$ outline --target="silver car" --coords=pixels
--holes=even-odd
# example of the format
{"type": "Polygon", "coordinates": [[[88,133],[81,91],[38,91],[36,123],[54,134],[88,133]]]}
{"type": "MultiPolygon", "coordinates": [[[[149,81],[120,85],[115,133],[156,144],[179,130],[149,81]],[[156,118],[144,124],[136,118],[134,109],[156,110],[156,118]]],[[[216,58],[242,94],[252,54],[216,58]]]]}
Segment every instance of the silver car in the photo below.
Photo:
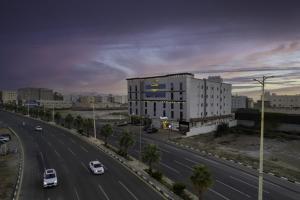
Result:
{"type": "Polygon", "coordinates": [[[93,174],[103,174],[104,172],[104,168],[103,164],[98,161],[91,161],[89,164],[90,170],[91,170],[93,174]]]}
{"type": "Polygon", "coordinates": [[[57,176],[55,169],[46,169],[43,176],[43,186],[44,188],[56,186],[58,185],[58,181],[57,176]]]}

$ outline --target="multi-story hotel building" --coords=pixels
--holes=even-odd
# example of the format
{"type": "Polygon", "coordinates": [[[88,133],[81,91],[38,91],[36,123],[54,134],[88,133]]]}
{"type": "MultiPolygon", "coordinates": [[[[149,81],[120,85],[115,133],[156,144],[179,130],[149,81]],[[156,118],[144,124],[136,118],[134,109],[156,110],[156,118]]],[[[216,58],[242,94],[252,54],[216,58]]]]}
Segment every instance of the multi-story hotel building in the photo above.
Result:
{"type": "Polygon", "coordinates": [[[165,119],[172,123],[174,129],[177,128],[188,131],[191,127],[204,125],[204,124],[224,122],[231,117],[231,84],[223,83],[223,80],[219,77],[208,77],[208,79],[199,79],[194,77],[194,74],[188,73],[179,73],[177,74],[172,74],[159,76],[136,78],[128,78],[128,111],[129,115],[145,116],[151,118],[154,126],[161,127],[165,119]]]}
{"type": "Polygon", "coordinates": [[[0,93],[2,93],[1,97],[2,103],[6,104],[7,103],[12,103],[16,104],[17,100],[17,92],[12,90],[5,90],[0,93]]]}

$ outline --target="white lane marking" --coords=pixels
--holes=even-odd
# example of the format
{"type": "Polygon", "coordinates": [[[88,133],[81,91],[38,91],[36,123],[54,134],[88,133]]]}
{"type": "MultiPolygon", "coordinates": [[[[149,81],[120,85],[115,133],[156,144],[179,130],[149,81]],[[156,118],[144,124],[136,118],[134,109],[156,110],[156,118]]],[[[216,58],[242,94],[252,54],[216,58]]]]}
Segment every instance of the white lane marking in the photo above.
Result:
{"type": "MultiPolygon", "coordinates": [[[[232,176],[230,176],[230,178],[245,184],[253,188],[258,189],[258,187],[254,185],[248,183],[240,179],[236,178],[232,176]]],[[[266,190],[264,190],[264,192],[269,194],[270,192],[266,190]]]]}
{"type": "Polygon", "coordinates": [[[216,182],[217,182],[228,187],[229,188],[241,194],[246,196],[246,197],[250,198],[251,196],[237,189],[222,182],[223,181],[216,180],[216,182]]]}
{"type": "Polygon", "coordinates": [[[160,165],[161,165],[179,174],[181,173],[177,170],[169,166],[168,165],[161,162],[160,161],[160,165]]]}
{"type": "Polygon", "coordinates": [[[54,150],[55,154],[59,157],[61,158],[61,156],[56,150],[55,148],[54,150]]]}
{"type": "Polygon", "coordinates": [[[70,151],[75,157],[76,155],[69,147],[68,149],[69,153],[70,151]]]}
{"type": "Polygon", "coordinates": [[[81,164],[89,173],[89,171],[86,166],[82,161],[81,164]]]}
{"type": "Polygon", "coordinates": [[[124,190],[125,188],[127,192],[136,200],[138,200],[138,198],[125,186],[121,181],[117,181],[123,186],[124,190]]]}
{"type": "Polygon", "coordinates": [[[168,151],[162,148],[158,148],[159,150],[167,153],[170,153],[170,151],[168,151]]]}
{"type": "Polygon", "coordinates": [[[51,148],[52,146],[52,144],[51,143],[47,141],[47,143],[51,148]]]}
{"type": "Polygon", "coordinates": [[[214,190],[210,188],[208,190],[221,197],[226,200],[230,200],[230,199],[221,194],[214,190]]]}
{"type": "Polygon", "coordinates": [[[176,162],[177,164],[187,168],[191,170],[193,170],[193,168],[182,163],[178,161],[174,160],[175,164],[176,162]]]}
{"type": "Polygon", "coordinates": [[[200,162],[195,161],[187,158],[184,159],[195,164],[199,164],[200,162]]]}
{"type": "Polygon", "coordinates": [[[221,166],[222,164],[212,160],[213,159],[207,159],[201,156],[196,155],[194,156],[200,159],[204,160],[211,163],[221,166]]]}
{"type": "Polygon", "coordinates": [[[42,152],[40,152],[40,157],[41,155],[42,163],[45,170],[46,168],[44,158],[42,152]]]}
{"type": "Polygon", "coordinates": [[[86,152],[88,152],[88,150],[82,146],[80,144],[80,148],[86,152]]]}
{"type": "Polygon", "coordinates": [[[75,193],[77,198],[77,200],[80,200],[78,193],[75,187],[74,189],[75,193]]]}
{"type": "Polygon", "coordinates": [[[107,194],[106,194],[104,190],[100,184],[98,184],[98,187],[101,191],[107,200],[111,200],[110,199],[107,194]]]}

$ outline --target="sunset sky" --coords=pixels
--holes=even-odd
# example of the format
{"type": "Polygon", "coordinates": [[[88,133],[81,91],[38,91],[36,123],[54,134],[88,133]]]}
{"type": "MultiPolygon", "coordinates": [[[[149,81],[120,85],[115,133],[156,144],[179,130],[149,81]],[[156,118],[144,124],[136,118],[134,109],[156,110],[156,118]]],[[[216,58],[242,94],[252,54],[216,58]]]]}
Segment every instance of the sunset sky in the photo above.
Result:
{"type": "Polygon", "coordinates": [[[91,1],[43,0],[33,1],[1,0],[0,5],[0,89],[14,89],[31,86],[52,88],[63,93],[79,92],[120,93],[126,94],[126,77],[147,76],[178,72],[194,72],[199,77],[206,77],[210,75],[221,75],[227,83],[233,83],[233,94],[245,94],[256,98],[260,89],[252,79],[265,75],[274,75],[278,77],[269,80],[267,88],[274,92],[281,94],[300,94],[300,1],[286,1],[236,0],[149,0],[91,1]]]}

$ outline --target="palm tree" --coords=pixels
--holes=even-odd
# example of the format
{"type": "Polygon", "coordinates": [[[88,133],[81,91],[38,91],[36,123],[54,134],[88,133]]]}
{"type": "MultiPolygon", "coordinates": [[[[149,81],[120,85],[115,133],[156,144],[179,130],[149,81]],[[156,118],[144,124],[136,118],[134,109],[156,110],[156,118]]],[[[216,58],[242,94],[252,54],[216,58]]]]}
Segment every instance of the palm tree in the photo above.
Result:
{"type": "Polygon", "coordinates": [[[54,116],[56,124],[59,124],[61,119],[61,115],[60,112],[56,112],[54,116]]]}
{"type": "Polygon", "coordinates": [[[113,131],[112,126],[109,124],[104,124],[106,125],[102,126],[100,134],[104,136],[105,140],[105,146],[107,146],[107,141],[108,137],[112,135],[113,131]]]}
{"type": "Polygon", "coordinates": [[[83,127],[86,131],[87,136],[89,137],[90,131],[93,127],[93,120],[89,118],[84,120],[83,121],[83,127]]]}
{"type": "Polygon", "coordinates": [[[83,120],[81,116],[79,115],[77,115],[76,119],[75,117],[75,122],[76,128],[78,131],[82,130],[83,122],[83,120]]]}
{"type": "Polygon", "coordinates": [[[160,156],[157,146],[154,144],[149,144],[144,148],[142,158],[143,161],[148,163],[149,167],[149,172],[151,175],[152,171],[152,165],[153,163],[157,163],[159,161],[160,157],[160,156]]]}
{"type": "Polygon", "coordinates": [[[66,127],[70,129],[74,119],[72,115],[70,114],[69,114],[65,117],[65,121],[66,127]]]}
{"type": "Polygon", "coordinates": [[[128,132],[128,130],[125,130],[122,137],[121,138],[119,143],[120,147],[120,153],[124,156],[126,157],[127,156],[129,147],[133,146],[134,144],[134,140],[131,133],[128,132]]]}
{"type": "Polygon", "coordinates": [[[205,165],[200,164],[195,166],[194,165],[193,173],[190,179],[195,188],[198,193],[198,196],[199,200],[200,200],[204,199],[202,198],[204,191],[211,187],[213,183],[211,173],[205,165]]]}

